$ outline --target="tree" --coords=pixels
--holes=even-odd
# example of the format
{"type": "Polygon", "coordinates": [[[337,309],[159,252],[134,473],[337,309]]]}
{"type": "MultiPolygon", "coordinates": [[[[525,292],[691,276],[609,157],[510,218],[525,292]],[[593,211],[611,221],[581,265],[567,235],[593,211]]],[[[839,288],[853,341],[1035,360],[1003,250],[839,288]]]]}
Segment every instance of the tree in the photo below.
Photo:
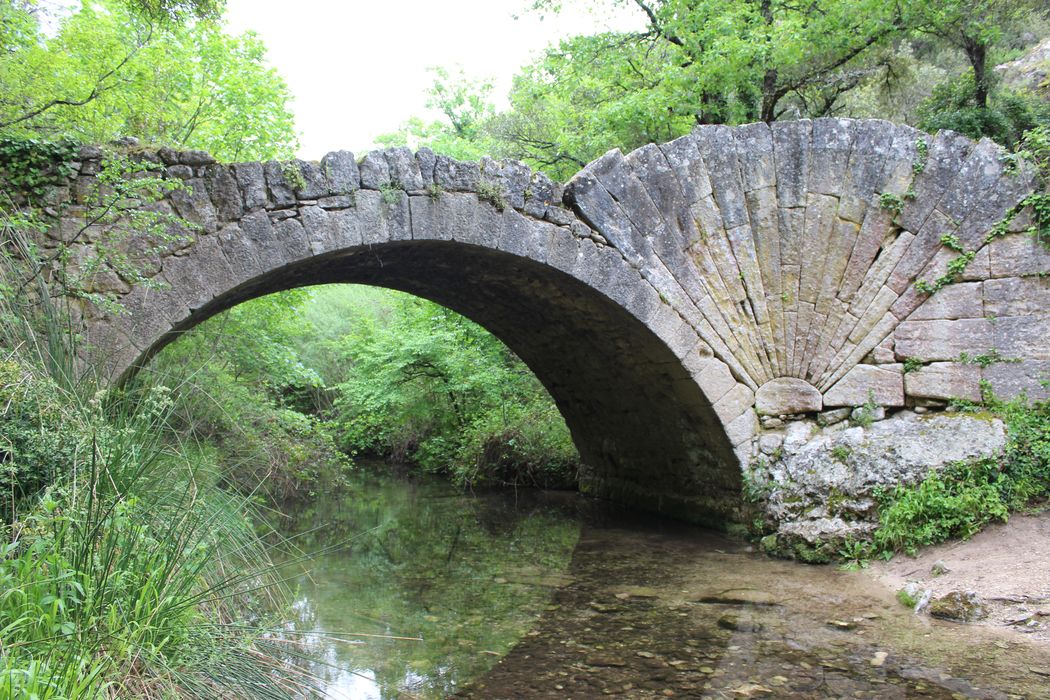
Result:
{"type": "MultiPolygon", "coordinates": [[[[5,4],[2,19],[10,19],[0,36],[7,50],[0,56],[0,128],[10,136],[74,137],[88,142],[105,142],[121,136],[133,136],[155,144],[208,150],[221,159],[242,160],[292,156],[295,138],[288,88],[274,70],[265,65],[265,47],[252,33],[230,38],[215,21],[154,22],[141,12],[131,12],[123,1],[109,0],[85,4],[80,10],[61,19],[55,35],[45,36],[31,10],[22,5],[5,4]]],[[[160,2],[167,12],[182,12],[188,7],[218,7],[217,3],[160,2]]]]}
{"type": "Polygon", "coordinates": [[[489,132],[489,124],[496,111],[490,100],[493,85],[490,81],[469,78],[461,69],[452,75],[447,68],[433,67],[428,70],[434,74],[434,80],[427,92],[426,108],[440,112],[441,118],[428,121],[418,117],[412,117],[396,131],[380,135],[375,140],[380,147],[387,147],[407,145],[416,148],[425,146],[443,154],[463,160],[475,160],[485,155],[496,155],[499,147],[489,132]]]}
{"type": "Polygon", "coordinates": [[[935,37],[962,51],[965,55],[973,74],[973,102],[978,109],[986,109],[989,105],[989,98],[993,83],[988,64],[991,52],[1008,27],[1023,24],[1034,12],[1042,10],[1050,16],[1043,0],[920,0],[905,4],[906,20],[916,31],[935,37]]]}

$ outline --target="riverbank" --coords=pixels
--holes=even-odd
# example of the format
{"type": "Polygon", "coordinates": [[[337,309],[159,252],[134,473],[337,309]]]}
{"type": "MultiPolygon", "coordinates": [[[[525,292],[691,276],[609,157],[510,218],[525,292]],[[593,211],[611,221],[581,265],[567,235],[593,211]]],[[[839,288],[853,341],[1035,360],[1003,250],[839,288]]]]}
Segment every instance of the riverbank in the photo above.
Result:
{"type": "Polygon", "coordinates": [[[899,555],[887,562],[874,561],[865,573],[893,594],[913,583],[921,598],[927,590],[932,601],[954,592],[974,593],[980,607],[979,618],[970,623],[1009,631],[1031,642],[1050,648],[1050,510],[1031,515],[1013,514],[1007,523],[991,524],[969,540],[949,542],[925,548],[914,557],[899,555]]]}

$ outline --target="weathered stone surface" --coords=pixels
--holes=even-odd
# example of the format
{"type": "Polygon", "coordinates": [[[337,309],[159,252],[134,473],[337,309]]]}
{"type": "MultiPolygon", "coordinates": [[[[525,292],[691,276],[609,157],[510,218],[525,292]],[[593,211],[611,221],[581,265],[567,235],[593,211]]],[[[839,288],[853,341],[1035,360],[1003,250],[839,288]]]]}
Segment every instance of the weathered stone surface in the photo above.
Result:
{"type": "Polygon", "coordinates": [[[212,165],[205,168],[204,183],[211,198],[220,222],[237,221],[243,212],[243,203],[237,180],[228,166],[212,165]]]}
{"type": "Polygon", "coordinates": [[[214,233],[218,227],[218,216],[211,200],[204,180],[200,179],[187,180],[185,187],[172,192],[169,199],[180,217],[200,226],[205,233],[214,233]]]}
{"type": "Polygon", "coordinates": [[[326,154],[321,161],[321,169],[327,180],[329,192],[333,195],[344,195],[352,192],[360,187],[360,174],[354,154],[348,151],[337,151],[326,154]]]}
{"type": "Polygon", "coordinates": [[[754,411],[749,408],[726,425],[726,432],[730,442],[735,447],[747,443],[757,434],[759,426],[758,418],[754,411]]]}
{"type": "Polygon", "coordinates": [[[822,397],[820,392],[814,387],[803,380],[787,377],[782,377],[767,382],[761,386],[755,394],[756,408],[759,415],[778,415],[816,412],[822,409],[822,397]]]}
{"type": "Polygon", "coordinates": [[[982,378],[989,383],[993,394],[999,399],[1009,400],[1024,394],[1031,401],[1050,399],[1050,360],[1037,360],[1025,359],[1018,362],[998,362],[983,369],[982,378]]]}
{"type": "Polygon", "coordinates": [[[476,191],[480,178],[480,169],[478,163],[467,163],[454,160],[445,156],[437,155],[434,170],[434,183],[447,191],[476,191]]]}
{"type": "Polygon", "coordinates": [[[982,619],[987,616],[987,612],[981,599],[973,592],[953,591],[943,596],[932,600],[929,605],[929,614],[934,617],[961,622],[972,622],[982,619]]]}
{"type": "Polygon", "coordinates": [[[988,245],[990,261],[990,273],[993,278],[1047,274],[1050,270],[1050,248],[1029,234],[1011,234],[995,240],[988,245]]]}
{"type": "Polygon", "coordinates": [[[399,147],[385,150],[383,153],[388,165],[389,182],[395,186],[411,193],[423,193],[425,183],[418,163],[412,151],[406,147],[399,147]]]}
{"type": "Polygon", "coordinates": [[[904,406],[903,369],[902,365],[857,365],[848,372],[830,389],[824,394],[823,401],[825,406],[860,406],[872,401],[878,406],[904,406]]]}
{"type": "Polygon", "coordinates": [[[263,164],[269,198],[278,209],[294,205],[297,201],[291,186],[285,178],[284,165],[275,161],[270,161],[263,164]]]}
{"type": "Polygon", "coordinates": [[[232,166],[234,176],[242,194],[241,203],[245,211],[250,212],[265,207],[268,202],[264,169],[261,163],[240,163],[232,166]]]}
{"type": "Polygon", "coordinates": [[[962,352],[978,353],[993,346],[993,330],[991,322],[983,319],[912,321],[901,322],[894,332],[895,353],[900,360],[910,358],[925,362],[955,360],[962,352]]]}
{"type": "Polygon", "coordinates": [[[358,166],[361,187],[374,190],[392,186],[392,178],[388,162],[383,151],[371,151],[364,156],[358,166]]]}
{"type": "Polygon", "coordinates": [[[904,392],[910,397],[945,399],[959,398],[978,402],[981,398],[980,386],[981,372],[979,366],[954,362],[935,362],[904,374],[904,392]]]}
{"type": "Polygon", "coordinates": [[[918,415],[904,411],[864,428],[855,427],[835,432],[821,432],[810,421],[792,423],[780,460],[766,460],[764,468],[753,470],[751,478],[772,492],[767,511],[777,526],[778,533],[815,541],[825,541],[869,534],[879,522],[874,497],[875,488],[917,483],[933,471],[938,471],[956,462],[998,454],[1006,443],[1006,430],[1002,422],[960,414],[918,415]]]}
{"type": "Polygon", "coordinates": [[[995,317],[1008,316],[1023,316],[1045,314],[1050,314],[1050,277],[1031,276],[1033,277],[1011,277],[989,280],[983,285],[984,301],[984,311],[986,315],[995,317]]]}
{"type": "Polygon", "coordinates": [[[991,348],[997,351],[1004,358],[1012,360],[1028,359],[1043,360],[1050,360],[1050,315],[1031,315],[1027,316],[1017,316],[995,317],[988,320],[991,327],[992,343],[986,346],[973,346],[970,355],[981,354],[982,347],[986,349],[991,348]]]}
{"type": "Polygon", "coordinates": [[[727,394],[714,404],[715,411],[724,423],[729,423],[746,411],[749,411],[754,404],[755,394],[746,385],[736,384],[727,394]]]}
{"type": "Polygon", "coordinates": [[[983,300],[983,283],[959,283],[946,286],[930,297],[908,316],[908,320],[914,321],[923,320],[945,319],[950,320],[968,318],[981,318],[985,316],[983,300]]]}
{"type": "Polygon", "coordinates": [[[850,417],[851,409],[847,407],[820,412],[817,418],[817,424],[823,427],[840,423],[850,417]]]}

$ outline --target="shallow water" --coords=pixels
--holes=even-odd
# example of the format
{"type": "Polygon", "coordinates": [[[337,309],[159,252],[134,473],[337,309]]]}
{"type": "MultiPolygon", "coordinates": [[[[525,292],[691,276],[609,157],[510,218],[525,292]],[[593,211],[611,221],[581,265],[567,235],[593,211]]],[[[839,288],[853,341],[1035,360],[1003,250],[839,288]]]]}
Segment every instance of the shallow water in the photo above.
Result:
{"type": "Polygon", "coordinates": [[[441,482],[359,476],[347,493],[293,514],[289,532],[311,531],[297,539],[304,550],[346,543],[313,560],[310,576],[299,577],[298,625],[328,664],[310,669],[326,678],[330,698],[589,698],[593,697],[828,698],[1050,698],[1050,654],[1013,635],[914,616],[862,573],[769,560],[742,543],[679,524],[607,509],[573,496],[530,493],[464,496],[441,482]]]}

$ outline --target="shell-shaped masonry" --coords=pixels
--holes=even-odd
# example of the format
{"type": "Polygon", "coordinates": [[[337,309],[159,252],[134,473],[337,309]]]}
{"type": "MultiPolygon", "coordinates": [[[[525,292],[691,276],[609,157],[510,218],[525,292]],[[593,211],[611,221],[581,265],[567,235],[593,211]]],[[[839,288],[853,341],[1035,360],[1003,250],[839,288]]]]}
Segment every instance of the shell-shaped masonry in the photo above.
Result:
{"type": "Polygon", "coordinates": [[[987,267],[988,234],[1032,189],[1031,171],[1004,157],[1001,149],[988,140],[977,143],[950,131],[931,136],[912,128],[876,120],[819,119],[735,127],[703,126],[670,143],[643,147],[625,156],[614,150],[588,166],[566,186],[566,196],[580,216],[618,248],[698,332],[716,357],[729,365],[737,379],[760,393],[757,409],[769,413],[814,410],[813,393],[821,392],[824,405],[859,405],[869,391],[884,405],[904,405],[900,361],[912,351],[899,340],[884,367],[860,363],[891,337],[938,288],[966,278],[965,263],[987,267]],[[880,381],[880,372],[896,375],[890,382],[880,381]]]}

